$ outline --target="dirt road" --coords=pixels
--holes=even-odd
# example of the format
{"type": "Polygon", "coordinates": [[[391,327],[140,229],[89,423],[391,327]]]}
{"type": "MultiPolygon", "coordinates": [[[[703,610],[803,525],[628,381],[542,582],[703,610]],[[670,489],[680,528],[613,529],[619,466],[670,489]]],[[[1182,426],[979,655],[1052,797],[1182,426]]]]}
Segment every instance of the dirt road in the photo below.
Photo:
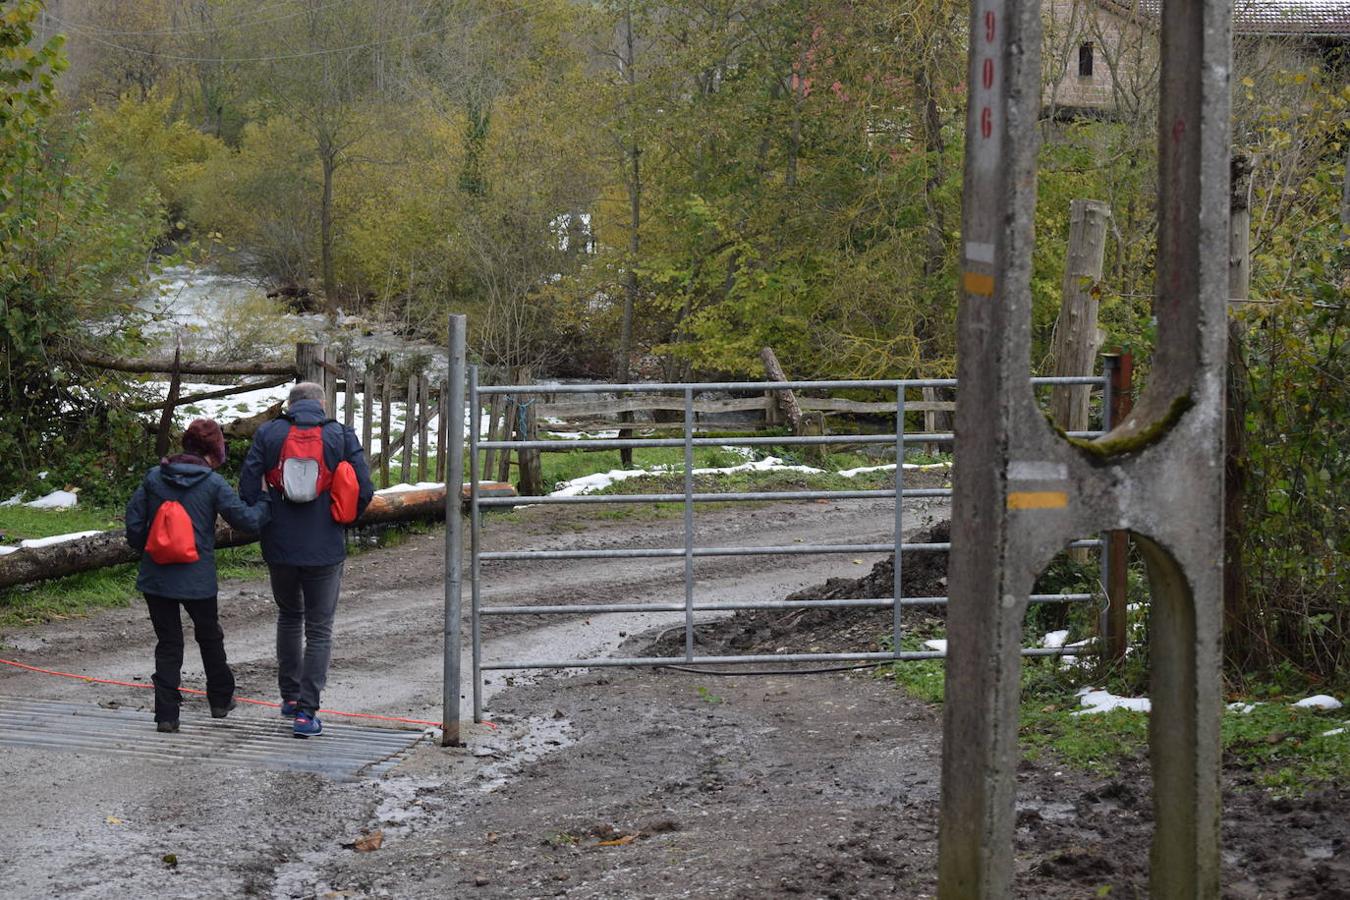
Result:
{"type": "MultiPolygon", "coordinates": [[[[594,669],[567,676],[495,677],[488,685],[488,715],[499,727],[468,729],[466,750],[448,751],[423,743],[387,777],[346,782],[319,775],[136,756],[6,748],[0,759],[6,825],[0,832],[0,880],[7,896],[346,897],[628,897],[931,896],[934,886],[940,734],[937,712],[867,674],[725,678],[664,672],[594,669]],[[384,843],[371,853],[345,846],[378,831],[384,843]]],[[[326,706],[436,720],[440,718],[441,536],[432,533],[349,561],[326,706]]],[[[1027,766],[1020,790],[1018,890],[1027,896],[1142,896],[1149,822],[1146,779],[1104,784],[1047,766],[1027,766]]],[[[1280,812],[1239,798],[1230,806],[1229,883],[1233,896],[1333,896],[1345,886],[1346,827],[1341,796],[1327,799],[1320,815],[1299,804],[1280,812]],[[1294,859],[1283,860],[1267,829],[1288,819],[1281,835],[1294,859]]],[[[485,600],[490,603],[682,599],[682,560],[646,560],[484,564],[485,600]]],[[[152,641],[143,610],[132,609],[0,635],[8,653],[32,664],[116,679],[148,678],[152,641]]],[[[888,503],[783,503],[709,511],[698,518],[701,544],[886,541],[894,520],[888,503]]],[[[488,659],[643,652],[661,617],[596,616],[570,624],[490,618],[484,633],[488,659]]],[[[535,508],[489,523],[487,549],[678,545],[679,519],[609,519],[535,508]]],[[[776,599],[832,576],[863,574],[873,558],[804,557],[699,559],[699,597],[776,599]]],[[[242,696],[273,697],[272,607],[264,584],[240,583],[224,586],[225,629],[242,696]]],[[[150,730],[149,692],[0,670],[0,694],[87,704],[141,705],[150,730]]],[[[269,712],[243,707],[230,718],[276,728],[280,747],[296,745],[269,712]]],[[[905,519],[908,531],[945,512],[935,506],[905,519]]],[[[185,717],[184,734],[210,735],[215,724],[185,717]]],[[[200,682],[198,663],[189,662],[186,680],[200,682]]]]}

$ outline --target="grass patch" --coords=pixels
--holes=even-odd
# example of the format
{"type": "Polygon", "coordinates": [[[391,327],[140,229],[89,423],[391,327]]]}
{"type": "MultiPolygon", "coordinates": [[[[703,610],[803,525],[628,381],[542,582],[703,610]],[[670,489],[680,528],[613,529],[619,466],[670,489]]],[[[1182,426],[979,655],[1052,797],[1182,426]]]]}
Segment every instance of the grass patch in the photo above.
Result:
{"type": "MultiPolygon", "coordinates": [[[[1326,785],[1346,783],[1350,778],[1350,725],[1345,710],[1327,711],[1294,707],[1292,703],[1301,693],[1257,701],[1249,713],[1226,709],[1220,726],[1225,763],[1250,770],[1254,784],[1285,796],[1297,796],[1326,785]],[[1338,734],[1326,734],[1339,728],[1347,729],[1338,734]]],[[[1021,672],[1022,689],[1018,738],[1025,758],[1032,760],[1048,758],[1103,777],[1117,774],[1123,765],[1147,757],[1149,715],[1121,709],[1086,715],[1075,715],[1082,707],[1076,692],[1084,673],[1055,667],[1047,660],[1024,660],[1021,672]]],[[[945,685],[944,663],[938,659],[902,662],[880,670],[910,695],[934,705],[943,701],[945,685]]],[[[1113,693],[1128,694],[1128,685],[1108,678],[1105,683],[1113,693]]],[[[919,649],[919,637],[905,639],[919,649]]]]}
{"type": "Polygon", "coordinates": [[[96,530],[108,530],[122,527],[122,511],[91,506],[79,506],[61,510],[28,508],[22,505],[0,507],[0,534],[4,535],[2,543],[16,544],[19,540],[42,538],[62,534],[96,530]]]}

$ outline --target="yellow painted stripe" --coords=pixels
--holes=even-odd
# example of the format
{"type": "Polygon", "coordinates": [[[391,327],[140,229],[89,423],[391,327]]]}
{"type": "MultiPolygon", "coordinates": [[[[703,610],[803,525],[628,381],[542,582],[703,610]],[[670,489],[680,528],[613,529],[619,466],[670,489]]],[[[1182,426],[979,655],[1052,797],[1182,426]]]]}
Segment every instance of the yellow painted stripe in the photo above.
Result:
{"type": "Polygon", "coordinates": [[[992,275],[968,271],[963,274],[963,288],[969,293],[984,296],[993,296],[995,282],[992,275]]]}
{"type": "Polygon", "coordinates": [[[1024,492],[1010,492],[1007,497],[1007,509],[1055,509],[1067,507],[1068,502],[1068,496],[1066,492],[1058,491],[1028,491],[1024,492]]]}

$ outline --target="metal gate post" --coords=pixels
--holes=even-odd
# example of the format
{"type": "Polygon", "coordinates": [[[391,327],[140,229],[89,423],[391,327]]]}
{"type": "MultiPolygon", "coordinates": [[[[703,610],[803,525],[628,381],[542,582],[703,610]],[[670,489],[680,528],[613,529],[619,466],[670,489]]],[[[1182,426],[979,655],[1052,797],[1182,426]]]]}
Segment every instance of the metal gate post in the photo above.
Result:
{"type": "Polygon", "coordinates": [[[447,432],[447,440],[437,442],[444,446],[448,455],[445,506],[446,528],[446,561],[443,667],[443,723],[442,746],[461,746],[460,729],[462,583],[463,565],[462,498],[464,435],[464,398],[466,355],[466,315],[450,315],[448,331],[449,377],[446,387],[448,397],[442,407],[447,413],[440,427],[447,432]]]}
{"type": "Polygon", "coordinates": [[[1152,712],[1150,735],[1155,822],[1150,891],[1155,898],[1215,898],[1219,888],[1219,760],[1224,348],[1226,337],[1230,1],[1166,0],[1162,3],[1158,253],[1155,310],[1158,328],[1149,387],[1127,419],[1098,441],[1064,440],[1042,417],[1030,386],[1030,285],[1040,89],[1040,4],[1031,0],[977,0],[972,4],[963,226],[963,277],[959,320],[958,395],[940,837],[939,893],[942,898],[999,898],[1011,896],[1021,630],[1033,580],[1058,551],[1082,534],[1123,528],[1133,532],[1148,567],[1152,596],[1152,712]]]}
{"type": "Polygon", "coordinates": [[[480,567],[481,545],[481,515],[479,491],[480,472],[479,451],[479,435],[481,424],[481,411],[479,399],[479,366],[469,366],[469,420],[470,498],[469,513],[471,540],[470,575],[471,587],[471,638],[473,719],[475,723],[482,723],[483,717],[481,639],[481,588],[480,567]]]}

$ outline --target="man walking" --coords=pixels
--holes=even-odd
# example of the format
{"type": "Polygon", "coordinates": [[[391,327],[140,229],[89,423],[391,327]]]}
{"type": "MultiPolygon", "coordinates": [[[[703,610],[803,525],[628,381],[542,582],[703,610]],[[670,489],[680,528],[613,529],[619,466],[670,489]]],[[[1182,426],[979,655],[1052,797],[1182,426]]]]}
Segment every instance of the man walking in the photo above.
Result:
{"type": "Polygon", "coordinates": [[[322,724],[317,715],[331,657],[333,626],[346,551],[344,524],[361,515],[375,492],[362,447],[353,430],[326,416],[323,386],[303,381],[290,390],[287,413],[259,428],[241,469],[239,496],[252,505],[266,488],[272,499],[272,519],[261,531],[261,546],[278,610],[277,633],[278,678],[282,716],[294,718],[293,733],[297,738],[322,734],[322,724]]]}

